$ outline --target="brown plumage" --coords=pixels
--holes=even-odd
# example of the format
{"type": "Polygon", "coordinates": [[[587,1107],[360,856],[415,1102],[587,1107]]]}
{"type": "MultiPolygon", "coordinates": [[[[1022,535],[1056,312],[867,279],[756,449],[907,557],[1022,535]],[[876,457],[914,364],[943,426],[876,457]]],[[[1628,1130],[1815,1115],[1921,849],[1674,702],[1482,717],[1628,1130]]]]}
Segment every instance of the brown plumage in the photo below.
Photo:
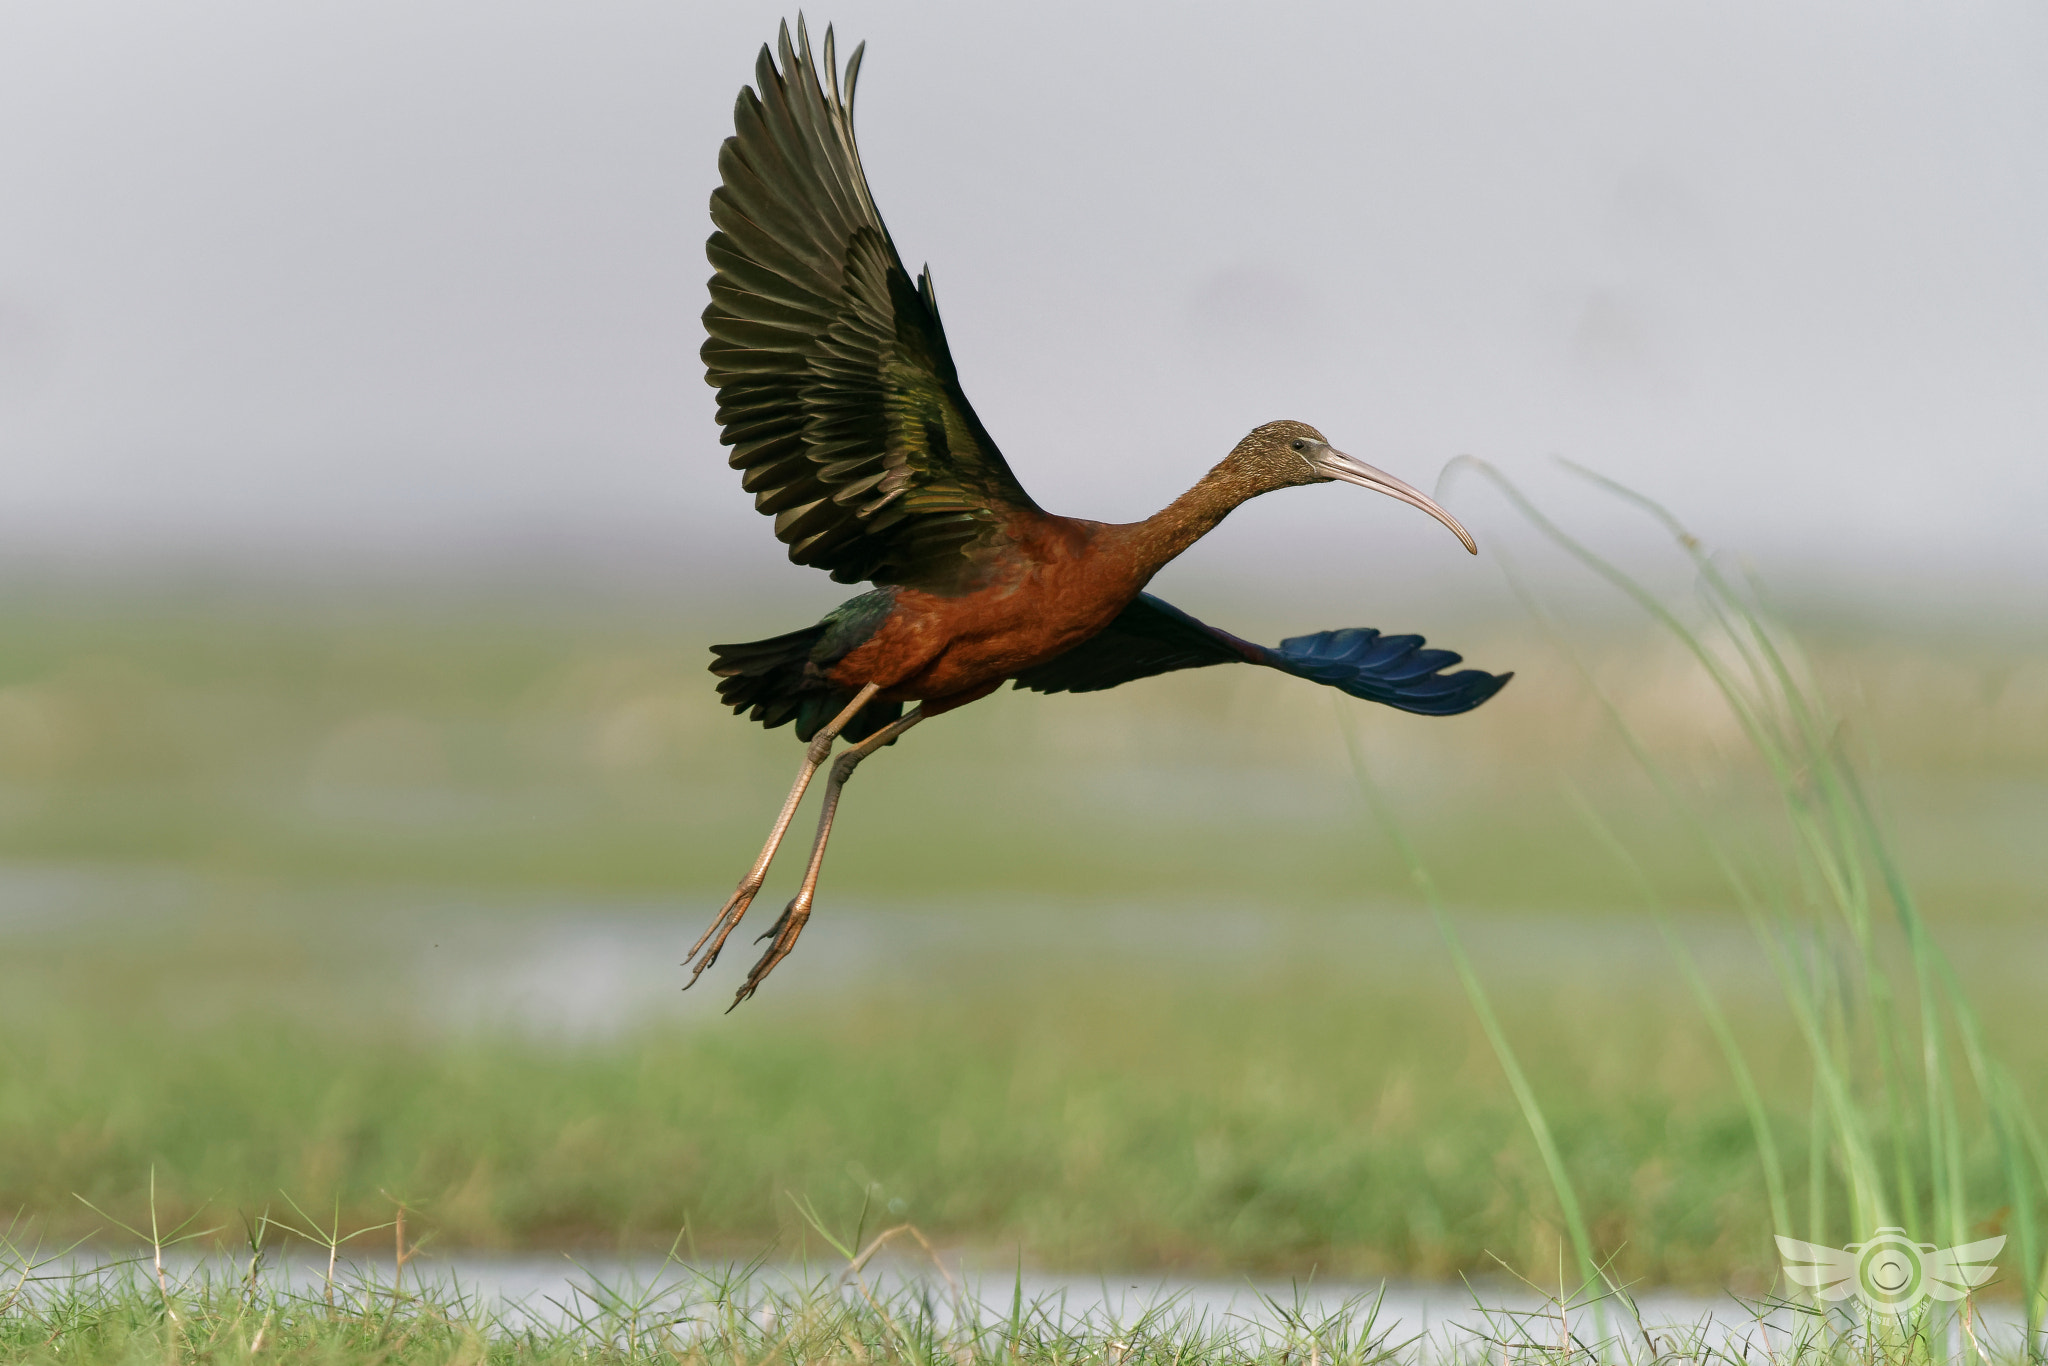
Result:
{"type": "Polygon", "coordinates": [[[1247,499],[1282,488],[1341,480],[1388,494],[1437,516],[1476,554],[1471,538],[1444,509],[1404,483],[1333,448],[1313,426],[1271,421],[1248,434],[1190,490],[1144,522],[1109,524],[1049,514],[1032,502],[970,407],[953,367],[928,270],[913,283],[873,205],[853,137],[851,104],[862,53],[847,63],[843,96],[829,29],[821,77],[801,22],[794,44],[785,25],[775,55],[762,48],[755,87],[741,91],[733,135],[722,147],[708,254],[714,266],[703,353],[732,463],[795,562],[877,585],[808,629],[766,640],[713,648],[722,699],[769,727],[793,722],[809,748],[796,782],[756,863],[691,952],[693,980],[710,966],[758,892],[809,782],[841,735],[853,742],[833,766],[809,865],[798,893],[765,937],[774,940],[734,997],[744,1001],[794,945],[808,917],[839,794],[858,763],[920,722],[986,696],[1007,681],[1041,692],[1091,691],[1178,669],[1241,661],[1272,667],[1414,713],[1449,716],[1481,704],[1508,679],[1474,670],[1445,674],[1458,655],[1356,627],[1260,646],[1201,623],[1142,591],[1153,576],[1247,499]]]}
{"type": "Polygon", "coordinates": [[[1011,509],[978,561],[972,588],[950,594],[906,586],[897,590],[892,613],[874,634],[824,672],[824,678],[851,692],[872,681],[882,702],[921,701],[927,718],[986,695],[1008,679],[1067,651],[1105,628],[1168,562],[1213,528],[1234,508],[1260,493],[1325,480],[1289,444],[1303,440],[1326,446],[1320,433],[1300,422],[1280,421],[1257,428],[1199,483],[1157,515],[1135,524],[1108,524],[1046,513],[1035,507],[1011,509]]]}

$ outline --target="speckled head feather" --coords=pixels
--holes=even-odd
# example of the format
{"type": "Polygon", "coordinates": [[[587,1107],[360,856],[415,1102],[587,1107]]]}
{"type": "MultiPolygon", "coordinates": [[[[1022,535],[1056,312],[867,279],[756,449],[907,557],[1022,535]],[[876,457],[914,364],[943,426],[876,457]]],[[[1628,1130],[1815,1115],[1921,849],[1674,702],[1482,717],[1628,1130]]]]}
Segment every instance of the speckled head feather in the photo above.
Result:
{"type": "Polygon", "coordinates": [[[1330,476],[1319,472],[1312,462],[1313,453],[1329,446],[1327,439],[1313,426],[1294,420],[1277,420],[1260,425],[1241,439],[1225,459],[1222,465],[1244,471],[1261,492],[1329,480],[1330,476]]]}

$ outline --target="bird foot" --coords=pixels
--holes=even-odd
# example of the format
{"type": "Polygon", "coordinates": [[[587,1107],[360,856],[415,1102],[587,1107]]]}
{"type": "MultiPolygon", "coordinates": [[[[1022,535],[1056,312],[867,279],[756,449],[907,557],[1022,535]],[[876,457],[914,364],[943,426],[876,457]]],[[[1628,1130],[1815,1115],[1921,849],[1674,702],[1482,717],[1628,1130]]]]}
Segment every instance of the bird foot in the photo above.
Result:
{"type": "Polygon", "coordinates": [[[737,926],[761,888],[761,882],[750,879],[740,885],[720,910],[711,925],[684,957],[683,966],[694,966],[690,980],[683,985],[685,990],[695,983],[702,973],[716,962],[727,938],[737,926]]]}
{"type": "Polygon", "coordinates": [[[757,938],[756,942],[773,937],[771,945],[751,970],[746,980],[738,990],[728,1012],[753,995],[763,980],[792,949],[802,931],[811,911],[811,903],[807,897],[801,895],[791,901],[770,930],[757,938]]]}

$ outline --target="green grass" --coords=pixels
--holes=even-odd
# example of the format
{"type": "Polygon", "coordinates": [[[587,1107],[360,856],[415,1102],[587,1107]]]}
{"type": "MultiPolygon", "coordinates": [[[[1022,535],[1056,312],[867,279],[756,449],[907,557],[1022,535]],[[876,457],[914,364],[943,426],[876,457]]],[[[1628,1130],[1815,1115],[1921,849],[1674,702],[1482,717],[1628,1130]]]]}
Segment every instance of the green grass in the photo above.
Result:
{"type": "MultiPolygon", "coordinates": [[[[798,1270],[764,1273],[759,1266],[666,1260],[653,1274],[612,1281],[585,1271],[548,1303],[506,1307],[418,1274],[401,1223],[395,1230],[392,1274],[336,1256],[292,1275],[279,1274],[258,1223],[240,1257],[179,1270],[178,1235],[157,1233],[134,1260],[83,1276],[0,1238],[0,1360],[10,1363],[275,1362],[682,1363],[693,1366],[858,1362],[934,1366],[1101,1362],[1147,1366],[1501,1366],[1602,1366],[1675,1361],[1750,1366],[1916,1366],[1952,1356],[1951,1342],[1983,1366],[2027,1359],[2007,1338],[1969,1326],[1950,1340],[1834,1321],[1778,1302],[1727,1303],[1710,1318],[1678,1323],[1646,1315],[1624,1290],[1506,1310],[1475,1293],[1463,1329],[1425,1333],[1387,1312],[1383,1296],[1367,1292],[1335,1303],[1294,1290],[1259,1294],[1255,1323],[1243,1308],[1224,1314],[1177,1297],[1075,1310],[1061,1294],[1027,1295],[1021,1276],[1005,1294],[962,1283],[912,1224],[836,1233],[807,1210],[811,1249],[798,1270]],[[922,1243],[930,1263],[905,1263],[922,1243]],[[898,1264],[886,1270],[877,1255],[895,1252],[898,1264]],[[1594,1310],[1614,1327],[1594,1326],[1594,1310]]],[[[335,1250],[332,1236],[309,1232],[314,1242],[335,1250]]]]}
{"type": "Polygon", "coordinates": [[[439,1247],[664,1247],[686,1223],[704,1245],[748,1254],[798,1238],[793,1196],[840,1222],[877,1197],[938,1239],[1064,1266],[1436,1277],[1508,1265],[1551,1283],[1577,1241],[1624,1280],[1764,1289],[1774,1228],[1840,1243],[1893,1210],[1944,1239],[2026,1211],[2005,1200],[2048,1077],[2046,1012],[2012,954],[2048,886],[2045,846],[2009,833],[2048,804],[2048,662],[2028,647],[1816,634],[1799,695],[1844,695],[1848,724],[1756,733],[1703,672],[1696,615],[1669,641],[1607,627],[1559,649],[1536,627],[1477,629],[1458,645],[1521,676],[1486,710],[1449,724],[1341,706],[1314,688],[1244,670],[1183,675],[1088,699],[1003,695],[946,719],[862,770],[834,843],[819,923],[841,906],[907,907],[960,925],[1042,914],[1071,930],[1006,963],[980,956],[799,988],[799,959],[736,1016],[706,1009],[579,1042],[447,1025],[429,942],[481,946],[561,907],[672,900],[679,949],[749,857],[794,765],[796,746],[720,713],[700,672],[703,631],[648,616],[15,595],[0,627],[0,872],[122,871],[55,921],[0,926],[0,1204],[55,1241],[163,1217],[252,1218],[290,1198],[368,1226],[398,1207],[439,1247]],[[1284,946],[1227,954],[1096,942],[1086,919],[1132,901],[1171,911],[1245,907],[1281,927],[1284,946]],[[1477,1020],[1441,945],[1360,941],[1351,909],[1415,907],[1414,869],[1426,869],[1469,953],[1468,988],[1499,1028],[1477,1020]],[[1660,915],[1701,960],[1614,956],[1603,938],[1660,915]],[[1831,754],[1872,752],[1895,839],[1855,800],[1831,754]],[[1346,735],[1354,734],[1409,852],[1384,839],[1358,787],[1346,735]],[[1748,918],[1764,933],[1733,965],[1709,952],[1748,918]],[[1952,971],[1927,946],[1934,936],[1983,954],[1952,971]],[[1904,900],[1897,934],[1872,916],[1904,900]]]}
{"type": "MultiPolygon", "coordinates": [[[[794,1197],[844,1221],[872,1195],[944,1242],[1042,1266],[1365,1277],[1494,1274],[1501,1263],[1552,1284],[1563,1237],[1547,1178],[1489,1046],[1444,963],[1377,962],[1355,929],[1273,965],[1090,963],[1086,945],[1034,954],[1021,972],[969,965],[961,978],[768,994],[727,1018],[714,997],[689,1016],[572,1044],[495,1031],[449,1034],[395,992],[340,999],[295,989],[318,965],[161,942],[10,959],[0,1057],[0,1199],[50,1240],[121,1237],[103,1215],[140,1227],[155,1200],[165,1221],[239,1224],[292,1198],[313,1209],[338,1200],[351,1227],[383,1222],[401,1199],[434,1247],[658,1249],[687,1224],[702,1245],[741,1255],[795,1244],[794,1197]],[[149,960],[183,985],[150,995],[149,960]]],[[[1765,1290],[1772,1280],[1771,1216],[1748,1116],[1695,1005],[1656,975],[1563,955],[1520,966],[1475,943],[1505,1033],[1522,1055],[1599,1250],[1630,1281],[1765,1290]]],[[[1788,1012],[1751,993],[1733,1022],[1799,1180],[1810,1075],[1788,1012]]],[[[2011,1003],[1987,1025],[2026,1077],[2048,1077],[2032,1003],[2011,1003]]],[[[1959,1152],[1973,1190],[1997,1183],[1996,1148],[1982,1141],[1959,1152]]]]}
{"type": "MultiPolygon", "coordinates": [[[[11,1025],[0,1045],[0,1198],[54,1240],[112,1231],[97,1210],[139,1226],[151,1192],[166,1220],[249,1218],[288,1195],[312,1207],[337,1199],[353,1225],[388,1219],[396,1196],[442,1248],[662,1247],[687,1223],[702,1244],[746,1255],[795,1233],[792,1197],[844,1218],[872,1194],[945,1242],[1025,1255],[1034,1265],[1369,1276],[1497,1273],[1496,1257],[1548,1277],[1559,1239],[1544,1183],[1483,1040],[1437,980],[1363,992],[1343,971],[1171,978],[1087,969],[1069,961],[1031,983],[975,980],[905,995],[752,1015],[740,1028],[656,1027],[575,1047],[491,1034],[466,1039],[383,1034],[252,1017],[178,1027],[57,1011],[11,1025]]],[[[1685,1015],[1607,993],[1596,1021],[1555,1018],[1592,995],[1584,978],[1504,1004],[1508,1028],[1539,1056],[1537,1083],[1562,1100],[1551,1117],[1601,1240],[1631,1276],[1704,1287],[1733,1274],[1755,1289],[1770,1283],[1768,1226],[1742,1112],[1717,1079],[1718,1062],[1685,1015]],[[1634,1025],[1625,1049],[1597,1039],[1620,1016],[1634,1025]]]]}
{"type": "MultiPolygon", "coordinates": [[[[710,626],[614,609],[576,615],[487,602],[449,605],[101,596],[16,591],[0,599],[0,860],[154,868],[291,885],[723,894],[745,866],[797,763],[793,742],[727,716],[711,692],[703,642],[808,620],[815,610],[771,603],[710,626]]],[[[927,728],[863,769],[835,844],[828,893],[858,900],[1003,896],[1214,897],[1336,907],[1409,891],[1406,870],[1367,820],[1327,698],[1314,687],[1259,670],[1215,668],[1081,697],[1002,693],[927,728]]],[[[1560,773],[1600,800],[1676,906],[1735,906],[1711,858],[1670,822],[1595,699],[1537,631],[1525,624],[1435,632],[1480,664],[1520,670],[1513,686],[1477,714],[1445,722],[1356,705],[1418,850],[1459,904],[1637,913],[1636,888],[1555,796],[1560,773]]],[[[2048,852],[2020,833],[2048,820],[2048,662],[2031,646],[1852,637],[1817,651],[1818,671],[1862,691],[1851,716],[1874,751],[1930,916],[1976,918],[2030,915],[2048,884],[2048,852]]],[[[1638,727],[1729,828],[1773,819],[1777,788],[1741,756],[1742,735],[1682,650],[1633,629],[1605,631],[1588,646],[1593,673],[1626,702],[1638,727]]],[[[1319,623],[1232,619],[1244,631],[1266,635],[1319,623]]]]}
{"type": "MultiPolygon", "coordinates": [[[[1696,574],[1697,605],[1690,620],[1629,573],[1564,531],[1488,465],[1468,460],[1553,544],[1629,600],[1689,654],[1783,797],[1781,840],[1743,849],[1706,819],[1525,585],[1516,585],[1533,617],[1546,623],[1679,825],[1693,830],[1741,905],[1797,1023],[1812,1078],[1804,1222],[1792,1218],[1782,1149],[1744,1048],[1682,941],[1666,931],[1674,957],[1716,1037],[1745,1106],[1776,1233],[1828,1245],[1833,1224],[1858,1241],[1887,1226],[1957,1245],[2009,1225],[2014,1284],[2024,1304],[2027,1349],[2033,1352],[2048,1290],[2040,1221],[2048,1177],[2048,1141],[2018,1077],[1987,1038],[1980,1010],[1931,930],[1834,712],[1797,645],[1763,604],[1760,584],[1739,581],[1661,505],[1587,470],[1574,471],[1647,513],[1669,532],[1696,574]],[[1995,1179],[1965,1176],[1963,1151],[1974,1142],[1996,1150],[1995,1179]],[[1847,1210],[1831,1221],[1830,1200],[1847,1210]]],[[[1574,1182],[1558,1153],[1546,1118],[1427,873],[1400,830],[1398,818],[1366,777],[1360,779],[1433,906],[1444,938],[1544,1161],[1585,1285],[1603,1282],[1574,1182]]],[[[1668,926],[1655,881],[1594,805],[1571,791],[1589,826],[1638,879],[1649,908],[1668,926]]],[[[1908,1339],[1951,1322],[1946,1306],[1929,1301],[1898,1329],[1908,1339]]]]}

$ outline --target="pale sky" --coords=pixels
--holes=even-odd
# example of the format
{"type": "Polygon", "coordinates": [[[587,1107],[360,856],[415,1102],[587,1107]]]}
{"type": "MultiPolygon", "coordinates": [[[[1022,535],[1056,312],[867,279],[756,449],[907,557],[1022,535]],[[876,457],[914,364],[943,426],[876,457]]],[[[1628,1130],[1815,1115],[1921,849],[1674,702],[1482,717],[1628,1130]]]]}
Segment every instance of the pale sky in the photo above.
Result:
{"type": "MultiPolygon", "coordinates": [[[[1352,452],[1428,488],[1452,455],[1492,458],[1605,536],[1621,513],[1568,491],[1549,458],[1567,454],[1662,497],[1717,542],[1771,562],[1821,564],[1833,575],[2048,582],[2048,7],[2012,3],[1524,3],[1003,5],[848,2],[810,16],[868,44],[857,123],[878,202],[911,266],[931,262],[965,388],[1027,486],[1051,510],[1124,521],[1160,507],[1259,421],[1300,417],[1352,452]]],[[[458,557],[479,546],[676,544],[779,582],[791,569],[723,462],[699,361],[707,198],[735,94],[784,10],[758,3],[147,0],[0,0],[0,534],[17,551],[458,557]]],[[[1450,537],[1413,510],[1336,486],[1262,499],[1194,552],[1212,572],[1475,574],[1450,537]]],[[[1449,491],[1483,541],[1507,516],[1473,485],[1449,491]]]]}

